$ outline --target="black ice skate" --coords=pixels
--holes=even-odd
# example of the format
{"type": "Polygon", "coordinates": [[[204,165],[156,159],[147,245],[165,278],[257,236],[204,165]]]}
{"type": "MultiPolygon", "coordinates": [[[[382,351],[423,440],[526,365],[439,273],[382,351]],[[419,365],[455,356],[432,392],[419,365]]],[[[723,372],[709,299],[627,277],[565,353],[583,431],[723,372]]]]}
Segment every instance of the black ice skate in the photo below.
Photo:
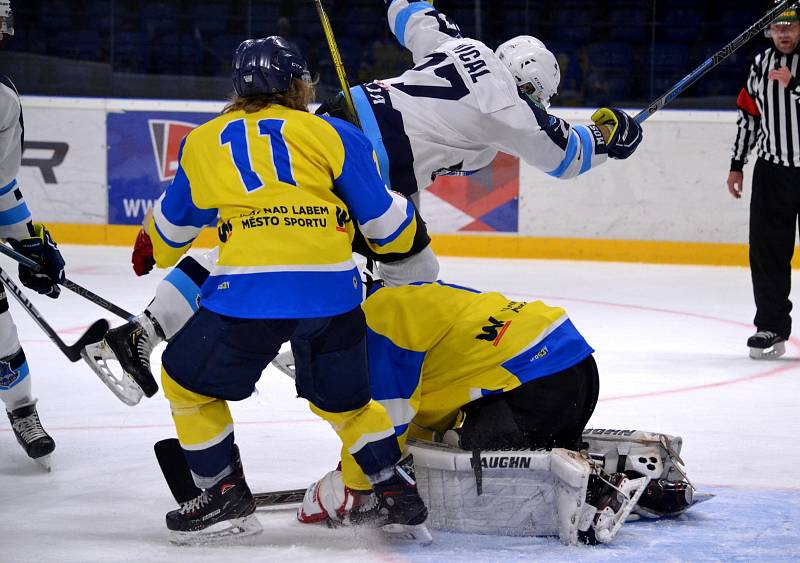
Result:
{"type": "Polygon", "coordinates": [[[29,457],[35,460],[48,470],[50,470],[49,457],[55,448],[55,442],[42,427],[34,403],[29,405],[20,407],[7,413],[15,436],[29,457]]]}
{"type": "Polygon", "coordinates": [[[150,368],[150,357],[153,350],[164,339],[163,334],[157,324],[145,311],[128,322],[107,332],[104,340],[119,362],[123,370],[127,374],[139,385],[146,396],[151,398],[158,390],[158,386],[150,368]]]}
{"type": "Polygon", "coordinates": [[[683,513],[694,504],[694,487],[687,481],[669,481],[665,479],[654,479],[648,484],[635,509],[637,513],[650,518],[671,517],[679,515],[683,513]]]}
{"type": "Polygon", "coordinates": [[[432,538],[424,523],[429,515],[426,506],[418,493],[414,474],[412,456],[408,456],[394,467],[392,476],[388,479],[373,485],[374,502],[353,509],[349,516],[349,522],[354,525],[365,525],[379,527],[390,535],[417,540],[425,544],[432,542],[432,538]]]}
{"type": "Polygon", "coordinates": [[[261,525],[254,513],[256,506],[253,496],[245,480],[240,474],[234,473],[222,479],[213,486],[205,490],[195,498],[181,504],[179,509],[166,513],[166,523],[170,533],[170,541],[176,544],[185,545],[207,543],[235,536],[240,537],[258,534],[262,531],[261,525]]]}
{"type": "Polygon", "coordinates": [[[774,359],[782,356],[785,352],[785,344],[786,339],[770,331],[758,331],[748,339],[747,344],[750,349],[749,356],[754,359],[774,359]]]}

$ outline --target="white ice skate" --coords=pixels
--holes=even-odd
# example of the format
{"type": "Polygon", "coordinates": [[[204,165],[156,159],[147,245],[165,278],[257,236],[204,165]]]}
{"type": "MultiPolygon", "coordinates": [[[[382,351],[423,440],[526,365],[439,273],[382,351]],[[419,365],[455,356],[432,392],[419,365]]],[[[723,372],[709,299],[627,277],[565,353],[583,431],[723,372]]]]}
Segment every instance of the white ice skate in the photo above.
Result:
{"type": "Polygon", "coordinates": [[[131,406],[138,404],[144,394],[140,386],[126,373],[120,367],[121,375],[115,375],[107,361],[112,360],[119,365],[119,361],[106,342],[102,341],[88,345],[81,352],[81,356],[109,389],[125,404],[131,406]]]}

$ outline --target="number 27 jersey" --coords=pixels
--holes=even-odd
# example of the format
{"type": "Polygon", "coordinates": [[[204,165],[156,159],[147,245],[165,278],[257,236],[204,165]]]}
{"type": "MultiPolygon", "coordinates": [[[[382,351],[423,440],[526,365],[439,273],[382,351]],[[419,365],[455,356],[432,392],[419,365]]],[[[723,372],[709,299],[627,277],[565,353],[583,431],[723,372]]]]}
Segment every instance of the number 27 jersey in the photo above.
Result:
{"type": "Polygon", "coordinates": [[[392,188],[406,195],[427,188],[438,174],[466,175],[489,165],[500,151],[516,156],[556,178],[572,178],[607,160],[607,149],[600,130],[594,125],[574,126],[534,105],[519,94],[514,77],[493,51],[480,41],[462,37],[456,24],[448,17],[425,2],[394,0],[388,7],[389,25],[400,43],[412,52],[415,66],[398,77],[377,81],[352,88],[355,106],[364,131],[375,147],[383,176],[392,188]]]}

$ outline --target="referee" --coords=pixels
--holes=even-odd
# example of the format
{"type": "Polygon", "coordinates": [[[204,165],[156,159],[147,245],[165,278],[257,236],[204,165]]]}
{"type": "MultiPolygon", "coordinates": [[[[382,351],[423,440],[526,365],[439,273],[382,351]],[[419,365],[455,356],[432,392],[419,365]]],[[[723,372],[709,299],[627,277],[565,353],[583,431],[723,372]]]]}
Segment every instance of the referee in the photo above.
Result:
{"type": "Polygon", "coordinates": [[[792,304],[789,298],[791,283],[791,264],[800,212],[800,66],[800,23],[796,6],[782,12],[769,28],[773,46],[756,56],[750,68],[746,84],[738,96],[738,127],[727,185],[733,198],[741,198],[743,186],[743,167],[748,154],[754,146],[757,156],[753,176],[750,208],[749,257],[756,310],[754,321],[756,333],[747,340],[751,359],[777,358],[785,353],[785,341],[790,337],[792,304]]]}

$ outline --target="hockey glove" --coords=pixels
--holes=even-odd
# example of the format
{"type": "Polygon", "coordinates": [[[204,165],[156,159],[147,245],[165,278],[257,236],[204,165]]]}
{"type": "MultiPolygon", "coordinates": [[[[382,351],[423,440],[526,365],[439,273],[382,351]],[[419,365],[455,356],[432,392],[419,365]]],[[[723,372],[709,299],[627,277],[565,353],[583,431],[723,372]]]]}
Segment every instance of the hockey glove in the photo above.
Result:
{"type": "Polygon", "coordinates": [[[151,239],[143,227],[138,234],[135,243],[132,254],[132,263],[134,271],[137,276],[142,276],[151,272],[155,264],[151,239]]]}
{"type": "Polygon", "coordinates": [[[630,116],[621,110],[614,108],[599,108],[591,117],[592,122],[599,126],[604,135],[607,144],[609,157],[617,159],[626,159],[635,151],[642,139],[642,126],[630,116]]]}
{"type": "Polygon", "coordinates": [[[60,295],[60,288],[58,284],[63,282],[65,278],[64,270],[65,262],[56,244],[43,224],[35,223],[33,227],[33,236],[22,240],[8,239],[10,244],[16,251],[33,260],[41,267],[37,271],[21,264],[19,268],[19,278],[23,285],[39,293],[55,299],[60,295]]]}

